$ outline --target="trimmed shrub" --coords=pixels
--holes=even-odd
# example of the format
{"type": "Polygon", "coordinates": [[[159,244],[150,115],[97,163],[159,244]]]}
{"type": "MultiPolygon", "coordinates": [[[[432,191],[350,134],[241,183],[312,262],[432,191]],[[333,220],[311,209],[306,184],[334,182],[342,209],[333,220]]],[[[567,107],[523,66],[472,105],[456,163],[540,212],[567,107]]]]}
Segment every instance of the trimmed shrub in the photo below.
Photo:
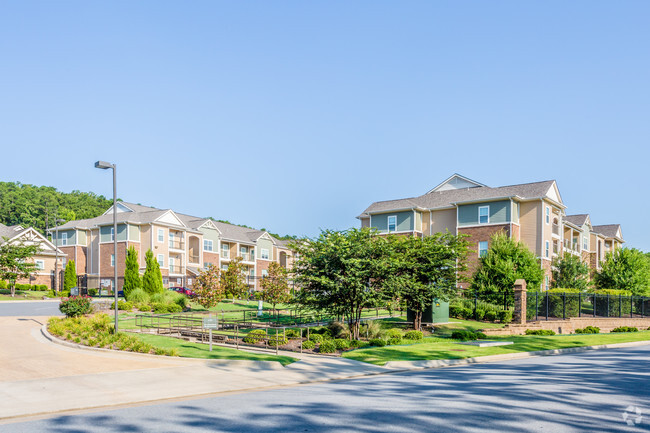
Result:
{"type": "Polygon", "coordinates": [[[308,340],[304,341],[303,341],[302,345],[303,349],[311,350],[315,348],[316,344],[312,341],[308,340]]]}
{"type": "Polygon", "coordinates": [[[243,338],[243,342],[250,344],[253,344],[264,341],[266,337],[266,334],[264,330],[262,330],[256,329],[249,332],[246,337],[243,338]]]}
{"type": "Polygon", "coordinates": [[[513,315],[513,311],[509,310],[500,310],[498,316],[498,320],[502,323],[507,324],[511,322],[512,322],[513,315]]]}
{"type": "Polygon", "coordinates": [[[391,328],[385,332],[385,336],[389,339],[396,338],[402,339],[403,334],[402,330],[395,328],[391,328]]]}
{"type": "Polygon", "coordinates": [[[638,328],[634,327],[623,326],[615,328],[610,332],[614,333],[625,332],[638,332],[638,328]]]}
{"type": "Polygon", "coordinates": [[[369,342],[358,340],[351,340],[350,343],[350,348],[360,348],[365,347],[369,345],[369,342]]]}
{"type": "Polygon", "coordinates": [[[575,333],[578,334],[597,334],[600,332],[600,328],[591,326],[588,326],[582,329],[578,328],[579,329],[575,329],[575,333]]]}
{"type": "Polygon", "coordinates": [[[131,291],[128,295],[127,300],[135,304],[148,304],[150,301],[150,297],[147,292],[146,292],[142,289],[138,288],[131,291]]]}
{"type": "Polygon", "coordinates": [[[496,322],[498,318],[498,314],[496,311],[490,310],[488,311],[486,311],[484,316],[484,320],[490,322],[496,322]]]}
{"type": "Polygon", "coordinates": [[[146,303],[139,303],[141,304],[137,304],[137,309],[142,312],[150,312],[152,309],[151,305],[150,305],[146,303]]]}
{"type": "Polygon", "coordinates": [[[179,313],[183,311],[183,307],[177,304],[168,304],[167,307],[167,311],[170,313],[179,313]]]}
{"type": "Polygon", "coordinates": [[[379,347],[383,347],[387,345],[387,341],[381,338],[373,338],[375,339],[371,339],[369,342],[371,346],[379,347]]]}
{"type": "Polygon", "coordinates": [[[548,336],[556,335],[555,331],[542,329],[540,330],[535,330],[527,329],[525,332],[526,335],[548,336]]]}
{"type": "Polygon", "coordinates": [[[404,338],[410,340],[418,341],[423,339],[423,333],[420,331],[413,330],[409,330],[404,334],[404,338]]]}
{"type": "Polygon", "coordinates": [[[400,337],[392,337],[388,339],[388,344],[391,345],[398,345],[402,343],[402,338],[400,337]]]}
{"type": "Polygon", "coordinates": [[[349,348],[350,346],[350,341],[347,339],[334,339],[333,341],[335,345],[336,349],[341,350],[345,350],[349,348]]]}
{"type": "Polygon", "coordinates": [[[337,349],[336,345],[334,341],[335,340],[324,340],[319,346],[319,353],[335,353],[337,349]]]}
{"type": "Polygon", "coordinates": [[[287,344],[288,340],[283,334],[279,333],[274,335],[269,335],[268,338],[267,342],[269,346],[271,346],[275,347],[276,345],[276,340],[278,346],[282,346],[287,344]]]}
{"type": "Polygon", "coordinates": [[[324,339],[322,335],[320,334],[310,334],[309,339],[309,340],[314,342],[314,343],[318,344],[322,343],[324,339]]]}
{"type": "Polygon", "coordinates": [[[76,317],[87,314],[91,313],[93,309],[91,302],[90,297],[84,296],[73,296],[75,297],[63,298],[59,305],[59,310],[68,317],[76,317]]]}
{"type": "Polygon", "coordinates": [[[451,337],[453,339],[463,341],[469,341],[481,339],[485,339],[486,335],[481,332],[475,332],[467,330],[457,330],[452,332],[451,337]]]}
{"type": "Polygon", "coordinates": [[[629,297],[631,292],[623,290],[600,290],[593,295],[592,299],[592,303],[596,303],[594,307],[597,315],[605,317],[610,317],[629,316],[631,311],[630,299],[629,297]]]}
{"type": "Polygon", "coordinates": [[[3,280],[0,280],[0,289],[7,289],[8,287],[7,282],[3,280]]]}
{"type": "MultiPolygon", "coordinates": [[[[118,303],[118,310],[122,310],[129,311],[133,309],[133,303],[127,301],[119,300],[118,303]]],[[[115,302],[111,302],[111,309],[115,309],[115,302]]]]}
{"type": "MultiPolygon", "coordinates": [[[[549,316],[560,318],[565,317],[577,317],[579,313],[579,296],[580,290],[576,289],[555,288],[549,290],[548,293],[549,316]]],[[[540,301],[543,306],[546,300],[542,297],[540,301]]]]}
{"type": "Polygon", "coordinates": [[[167,313],[169,312],[168,305],[172,305],[170,304],[169,304],[157,302],[152,304],[153,309],[154,313],[161,314],[167,313]]]}
{"type": "Polygon", "coordinates": [[[300,331],[295,329],[287,329],[285,332],[287,338],[300,338],[300,331]]]}
{"type": "Polygon", "coordinates": [[[88,288],[88,292],[89,296],[94,297],[97,295],[97,289],[93,288],[89,289],[88,288]]]}

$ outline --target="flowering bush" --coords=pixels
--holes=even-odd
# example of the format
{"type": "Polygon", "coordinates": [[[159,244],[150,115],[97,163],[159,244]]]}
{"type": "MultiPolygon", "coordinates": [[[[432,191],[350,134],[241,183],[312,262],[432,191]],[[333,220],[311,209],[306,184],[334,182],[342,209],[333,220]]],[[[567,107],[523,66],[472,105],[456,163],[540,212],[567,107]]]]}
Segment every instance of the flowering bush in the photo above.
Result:
{"type": "Polygon", "coordinates": [[[87,314],[91,313],[93,309],[91,302],[91,298],[87,296],[72,296],[67,298],[62,298],[62,299],[59,305],[59,310],[68,317],[76,317],[87,314]]]}

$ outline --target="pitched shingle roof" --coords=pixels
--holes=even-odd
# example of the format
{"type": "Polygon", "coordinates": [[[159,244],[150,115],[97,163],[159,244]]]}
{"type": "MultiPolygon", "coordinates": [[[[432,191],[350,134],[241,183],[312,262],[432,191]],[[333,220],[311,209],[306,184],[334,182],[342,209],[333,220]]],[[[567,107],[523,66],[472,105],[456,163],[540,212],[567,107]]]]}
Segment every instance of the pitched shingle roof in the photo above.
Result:
{"type": "Polygon", "coordinates": [[[586,221],[589,216],[588,214],[578,214],[574,215],[565,215],[564,220],[570,223],[580,227],[585,224],[586,221]]]}
{"type": "Polygon", "coordinates": [[[608,225],[597,225],[592,227],[593,231],[602,235],[608,238],[617,238],[617,233],[620,228],[620,224],[610,224],[608,225]]]}
{"type": "Polygon", "coordinates": [[[363,217],[373,213],[409,208],[414,208],[433,209],[450,207],[457,203],[512,197],[516,197],[524,200],[540,198],[545,196],[553,184],[553,180],[524,184],[506,186],[493,188],[489,187],[476,187],[464,189],[439,191],[431,192],[418,197],[395,200],[376,202],[370,205],[359,217],[363,217]]]}
{"type": "Polygon", "coordinates": [[[4,238],[10,239],[14,237],[27,230],[29,230],[19,225],[9,226],[0,223],[0,243],[4,242],[4,238]]]}

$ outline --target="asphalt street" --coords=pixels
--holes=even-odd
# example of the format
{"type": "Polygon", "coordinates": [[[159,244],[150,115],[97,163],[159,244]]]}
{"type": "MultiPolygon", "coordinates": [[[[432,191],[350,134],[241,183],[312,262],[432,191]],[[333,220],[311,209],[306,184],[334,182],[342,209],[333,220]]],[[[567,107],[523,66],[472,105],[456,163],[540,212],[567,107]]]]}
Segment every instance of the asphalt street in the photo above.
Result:
{"type": "Polygon", "coordinates": [[[11,316],[57,316],[62,315],[58,308],[59,300],[29,302],[17,301],[0,302],[0,316],[6,317],[11,316]]]}
{"type": "Polygon", "coordinates": [[[342,381],[241,393],[143,406],[122,408],[75,415],[62,415],[40,420],[0,425],[0,432],[318,432],[498,432],[572,432],[647,431],[650,427],[650,345],[631,348],[603,350],[572,355],[549,356],[499,363],[388,374],[342,381]]]}

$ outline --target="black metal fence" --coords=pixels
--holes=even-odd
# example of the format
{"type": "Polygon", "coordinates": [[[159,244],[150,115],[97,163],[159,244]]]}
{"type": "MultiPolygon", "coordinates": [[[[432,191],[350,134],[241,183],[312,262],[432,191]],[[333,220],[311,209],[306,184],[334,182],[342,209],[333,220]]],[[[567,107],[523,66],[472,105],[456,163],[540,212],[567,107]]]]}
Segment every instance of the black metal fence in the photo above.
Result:
{"type": "Polygon", "coordinates": [[[574,317],[617,318],[627,317],[632,318],[650,317],[650,297],[614,295],[604,294],[578,293],[538,292],[527,292],[527,320],[556,320],[574,317]]]}

